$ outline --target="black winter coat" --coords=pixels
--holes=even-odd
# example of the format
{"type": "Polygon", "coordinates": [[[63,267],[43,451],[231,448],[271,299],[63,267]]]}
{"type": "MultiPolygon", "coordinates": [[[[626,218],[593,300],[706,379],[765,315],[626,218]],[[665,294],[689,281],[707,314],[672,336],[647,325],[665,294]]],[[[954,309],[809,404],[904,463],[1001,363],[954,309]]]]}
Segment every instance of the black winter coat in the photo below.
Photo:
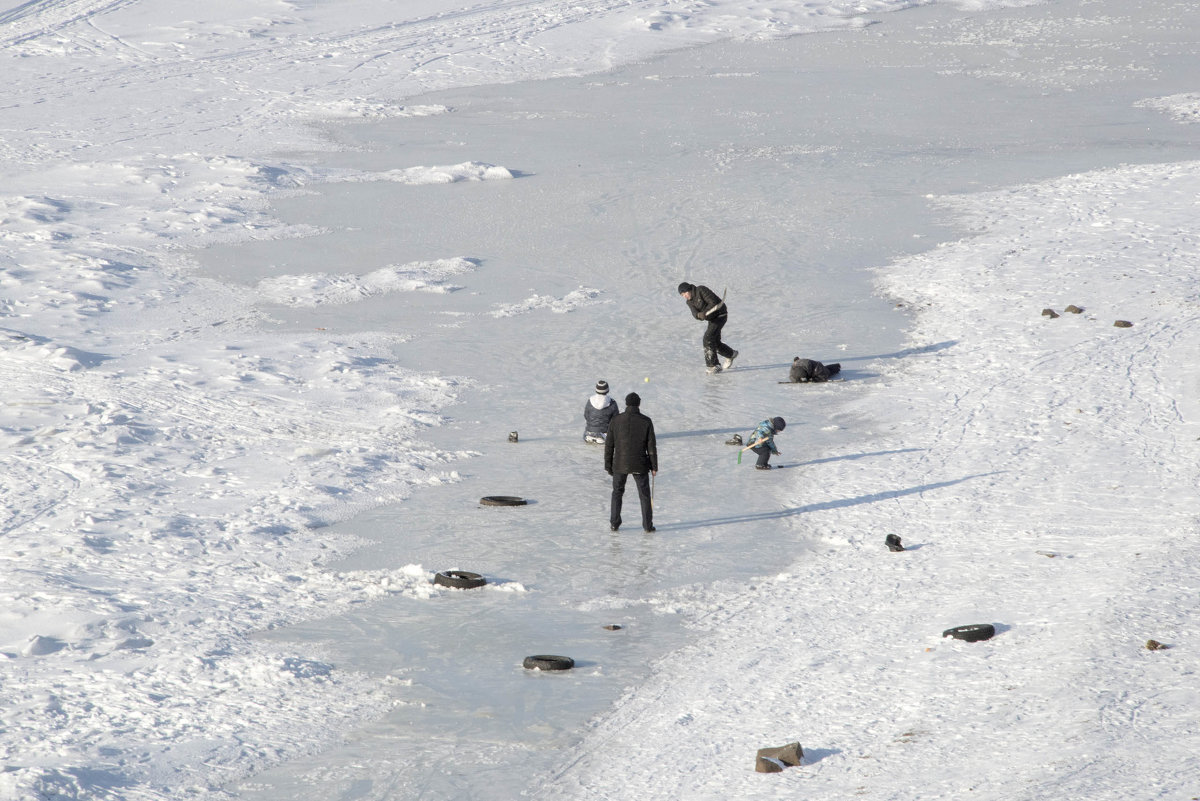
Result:
{"type": "Polygon", "coordinates": [[[605,442],[605,469],[607,473],[643,474],[649,472],[657,472],[658,467],[655,432],[651,418],[644,416],[637,407],[627,407],[626,411],[614,417],[611,422],[608,435],[605,442]]]}
{"type": "Polygon", "coordinates": [[[818,361],[796,357],[789,371],[789,380],[796,383],[817,382],[824,382],[840,372],[840,364],[834,364],[826,365],[818,361]]]}
{"type": "Polygon", "coordinates": [[[723,305],[722,299],[706,286],[699,285],[691,292],[692,298],[686,302],[694,317],[703,321],[716,320],[722,320],[727,318],[727,307],[723,305]]]}

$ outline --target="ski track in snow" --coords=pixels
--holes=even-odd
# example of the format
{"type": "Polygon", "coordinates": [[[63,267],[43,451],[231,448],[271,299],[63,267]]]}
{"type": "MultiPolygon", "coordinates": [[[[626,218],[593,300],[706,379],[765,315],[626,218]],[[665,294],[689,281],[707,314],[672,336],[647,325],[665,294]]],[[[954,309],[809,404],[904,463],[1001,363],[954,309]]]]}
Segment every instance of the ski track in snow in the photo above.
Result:
{"type": "MultiPolygon", "coordinates": [[[[389,362],[391,339],[264,334],[265,304],[343,303],[381,291],[450,290],[443,282],[471,262],[456,257],[377,275],[290,276],[247,293],[191,277],[182,249],[216,242],[313,234],[270,217],[265,199],[327,180],[425,183],[513,177],[509,168],[400,166],[384,174],[326,175],[266,154],[323,146],[308,120],[453,113],[449,108],[403,105],[400,98],[447,86],[593,71],[658,51],[732,36],[761,37],[868,24],[867,15],[914,6],[913,2],[808,3],[500,2],[464,7],[424,1],[404,20],[388,5],[244,3],[233,20],[191,5],[35,0],[0,11],[0,55],[6,71],[0,144],[0,380],[4,380],[0,584],[3,797],[220,798],[236,779],[308,752],[397,701],[397,691],[246,636],[390,593],[422,598],[441,592],[421,566],[337,574],[320,567],[355,544],[320,537],[319,526],[457,477],[455,465],[472,454],[436,452],[419,440],[468,380],[402,372],[389,362]]],[[[981,763],[967,749],[990,753],[985,782],[1022,798],[1005,774],[1032,752],[1057,752],[1060,774],[1013,779],[1075,797],[1102,797],[1112,781],[1160,777],[1144,796],[1165,796],[1196,771],[1168,760],[1200,750],[1192,724],[1194,659],[1177,650],[1154,656],[1136,648],[1149,635],[1170,642],[1194,628],[1197,409],[1196,164],[1105,172],[948,204],[977,220],[981,236],[902,263],[881,278],[888,291],[921,310],[912,344],[925,353],[889,373],[856,413],[878,419],[891,459],[831,461],[796,494],[826,550],[810,570],[769,577],[751,587],[694,587],[651,600],[663,610],[690,616],[706,637],[683,653],[687,683],[670,663],[618,703],[545,790],[585,798],[771,796],[845,797],[848,772],[867,789],[906,788],[890,797],[964,797],[971,783],[949,772],[939,788],[915,765],[981,763]],[[995,567],[972,560],[973,539],[1011,540],[1011,593],[999,599],[973,598],[970,587],[995,567]],[[744,770],[746,743],[773,745],[800,738],[810,754],[806,770],[767,778],[744,770]],[[879,620],[816,631],[805,626],[807,606],[848,595],[848,607],[880,609],[879,620]],[[1089,711],[1068,725],[1083,746],[1050,741],[1038,701],[1067,694],[1089,711]],[[940,641],[942,627],[980,619],[999,621],[1008,650],[940,641]],[[1085,569],[1102,597],[1051,596],[1045,589],[1085,569]],[[813,662],[797,667],[791,649],[739,652],[745,641],[800,643],[813,662]],[[879,543],[892,530],[917,550],[891,555],[879,543]],[[1085,314],[1042,319],[1041,306],[1083,305],[1085,314]],[[980,698],[977,706],[938,703],[965,685],[980,698]],[[892,528],[881,532],[878,506],[845,498],[887,500],[892,528]],[[1011,530],[1012,507],[1029,509],[1028,529],[1011,530]],[[738,653],[738,686],[730,686],[730,656],[738,653]],[[970,485],[967,495],[930,490],[970,485]],[[952,564],[960,582],[939,580],[952,564]]],[[[492,312],[495,317],[602,302],[584,287],[560,299],[538,295],[492,312]]],[[[1182,120],[1196,120],[1195,94],[1146,101],[1182,120]]]]}

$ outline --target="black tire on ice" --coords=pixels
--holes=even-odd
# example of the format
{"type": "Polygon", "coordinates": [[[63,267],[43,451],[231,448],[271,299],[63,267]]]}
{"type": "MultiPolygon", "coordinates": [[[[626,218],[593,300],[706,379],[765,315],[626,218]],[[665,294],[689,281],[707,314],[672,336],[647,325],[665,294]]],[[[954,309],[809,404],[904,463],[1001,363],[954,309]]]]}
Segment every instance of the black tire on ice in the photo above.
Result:
{"type": "Polygon", "coordinates": [[[570,657],[555,655],[533,655],[525,658],[523,664],[524,668],[530,670],[556,671],[567,670],[574,667],[574,660],[570,657]]]}
{"type": "Polygon", "coordinates": [[[953,627],[944,631],[942,637],[950,637],[969,642],[975,642],[989,639],[995,635],[995,627],[991,624],[972,624],[953,627]]]}
{"type": "Polygon", "coordinates": [[[453,588],[466,589],[471,589],[484,586],[487,582],[482,575],[468,571],[449,570],[438,572],[434,578],[434,584],[453,588]]]}
{"type": "Polygon", "coordinates": [[[493,506],[515,506],[526,505],[527,501],[521,497],[513,496],[485,496],[479,500],[480,505],[493,506]]]}

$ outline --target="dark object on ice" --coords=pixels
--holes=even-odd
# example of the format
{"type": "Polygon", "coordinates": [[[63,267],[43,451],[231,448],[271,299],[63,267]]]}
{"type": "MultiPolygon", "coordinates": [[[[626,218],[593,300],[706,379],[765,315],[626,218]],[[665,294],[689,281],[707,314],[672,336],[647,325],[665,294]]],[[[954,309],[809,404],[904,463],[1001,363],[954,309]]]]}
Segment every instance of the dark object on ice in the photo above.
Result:
{"type": "Polygon", "coordinates": [[[744,444],[740,434],[734,434],[731,439],[727,440],[725,444],[730,445],[735,445],[739,446],[744,444]]]}
{"type": "Polygon", "coordinates": [[[1129,328],[1133,326],[1131,322],[1124,320],[1118,320],[1113,323],[1114,327],[1125,328],[1129,328]]]}
{"type": "Polygon", "coordinates": [[[942,637],[950,637],[969,642],[975,642],[989,639],[995,635],[995,627],[991,624],[971,624],[951,628],[943,631],[942,637]]]}
{"type": "Polygon", "coordinates": [[[617,631],[623,629],[623,626],[620,624],[604,624],[603,628],[610,631],[617,631]]]}
{"type": "Polygon", "coordinates": [[[888,534],[885,539],[885,543],[889,550],[895,552],[904,551],[905,549],[899,536],[894,534],[888,534]]]}
{"type": "Polygon", "coordinates": [[[1041,313],[1043,317],[1044,316],[1051,318],[1051,319],[1058,318],[1060,315],[1051,308],[1044,308],[1041,313]]]}
{"type": "Polygon", "coordinates": [[[1078,314],[1083,313],[1083,308],[1077,306],[1072,304],[1067,306],[1064,311],[1069,313],[1078,314]]]}
{"type": "Polygon", "coordinates": [[[526,505],[527,501],[521,497],[513,496],[485,496],[479,500],[480,505],[493,506],[513,506],[526,505]]]}
{"type": "Polygon", "coordinates": [[[530,670],[556,671],[567,670],[574,667],[574,660],[569,657],[556,655],[535,655],[524,658],[523,667],[530,670]]]}
{"type": "Polygon", "coordinates": [[[485,578],[479,574],[467,571],[447,570],[435,574],[434,584],[453,588],[470,589],[484,586],[487,582],[485,578]]]}
{"type": "Polygon", "coordinates": [[[803,751],[798,741],[780,747],[764,748],[757,751],[755,768],[757,772],[766,773],[782,772],[787,767],[802,765],[803,751]]]}
{"type": "Polygon", "coordinates": [[[518,431],[513,431],[508,434],[508,441],[511,443],[518,443],[518,431]]]}
{"type": "Polygon", "coordinates": [[[797,355],[794,359],[789,372],[789,381],[795,383],[825,382],[840,372],[840,362],[826,365],[818,361],[810,359],[803,359],[797,355]]]}
{"type": "Polygon", "coordinates": [[[1153,639],[1149,639],[1145,645],[1146,649],[1151,650],[1163,650],[1169,648],[1170,646],[1157,641],[1153,639]]]}

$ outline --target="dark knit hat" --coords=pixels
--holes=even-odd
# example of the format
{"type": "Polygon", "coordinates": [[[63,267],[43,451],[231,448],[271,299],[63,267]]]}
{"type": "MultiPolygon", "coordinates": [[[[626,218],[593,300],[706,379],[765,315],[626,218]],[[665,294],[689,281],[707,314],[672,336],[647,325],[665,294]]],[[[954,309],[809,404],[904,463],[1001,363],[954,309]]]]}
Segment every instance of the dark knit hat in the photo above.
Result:
{"type": "Polygon", "coordinates": [[[608,383],[604,380],[599,380],[595,386],[595,392],[599,394],[605,394],[605,395],[609,393],[609,387],[608,383]]]}
{"type": "Polygon", "coordinates": [[[678,290],[678,294],[682,294],[686,292],[694,292],[696,288],[693,284],[687,282],[683,282],[679,284],[678,290]]]}
{"type": "Polygon", "coordinates": [[[631,392],[626,396],[625,400],[626,406],[640,406],[641,397],[637,393],[631,392]]]}
{"type": "Polygon", "coordinates": [[[784,430],[786,426],[785,420],[781,417],[776,417],[772,418],[771,423],[773,428],[778,432],[784,430]]]}

